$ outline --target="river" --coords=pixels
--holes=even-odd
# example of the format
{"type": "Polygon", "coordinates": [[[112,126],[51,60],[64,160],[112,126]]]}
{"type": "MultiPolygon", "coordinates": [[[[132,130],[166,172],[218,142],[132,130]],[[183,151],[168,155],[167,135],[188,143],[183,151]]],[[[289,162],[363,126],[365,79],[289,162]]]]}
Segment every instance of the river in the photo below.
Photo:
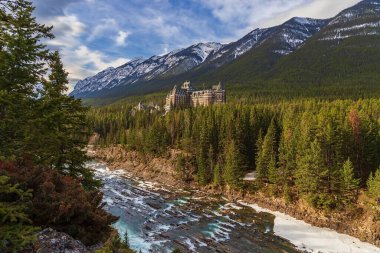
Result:
{"type": "Polygon", "coordinates": [[[316,228],[307,224],[300,224],[298,220],[293,221],[290,217],[283,217],[256,207],[258,211],[242,203],[232,203],[220,196],[211,196],[195,190],[177,189],[167,186],[163,187],[155,184],[134,179],[124,170],[109,170],[105,164],[94,161],[88,164],[89,168],[93,169],[95,176],[103,182],[102,190],[104,194],[105,210],[120,218],[114,225],[121,235],[128,233],[129,243],[132,248],[143,253],[148,252],[172,252],[175,248],[183,252],[227,252],[231,253],[254,252],[266,253],[287,252],[319,252],[345,252],[335,248],[334,244],[342,242],[341,237],[350,240],[343,242],[349,252],[373,252],[380,253],[380,249],[369,244],[363,243],[354,238],[336,233],[337,232],[316,228]],[[331,247],[332,251],[324,251],[323,247],[316,251],[307,247],[307,237],[302,241],[304,231],[315,242],[331,247]],[[285,239],[287,235],[298,245],[296,246],[285,239]],[[331,241],[323,241],[326,239],[317,235],[325,235],[331,241]],[[283,223],[275,227],[275,220],[283,223]],[[292,233],[287,233],[288,229],[292,229],[292,233]],[[332,240],[336,234],[337,241],[332,240]],[[309,226],[315,230],[310,231],[309,226]],[[356,247],[361,251],[355,251],[356,247]],[[352,241],[354,246],[350,246],[352,241]]]}

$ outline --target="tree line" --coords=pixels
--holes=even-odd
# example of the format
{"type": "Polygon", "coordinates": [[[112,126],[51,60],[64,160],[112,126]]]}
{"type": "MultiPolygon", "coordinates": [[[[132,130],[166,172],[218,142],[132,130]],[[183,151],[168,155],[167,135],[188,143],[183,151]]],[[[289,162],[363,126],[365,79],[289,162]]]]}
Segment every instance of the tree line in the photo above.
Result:
{"type": "Polygon", "coordinates": [[[104,145],[121,144],[127,148],[155,155],[163,155],[171,148],[182,150],[184,155],[178,159],[178,168],[184,176],[190,173],[190,166],[195,167],[195,177],[200,185],[228,185],[235,188],[245,188],[242,178],[247,172],[256,171],[257,179],[254,185],[271,195],[285,198],[288,202],[302,198],[312,206],[319,209],[342,209],[355,202],[360,189],[368,187],[368,192],[374,201],[379,201],[380,173],[378,169],[380,164],[380,99],[374,99],[321,101],[314,98],[274,103],[259,103],[255,104],[234,102],[219,106],[201,107],[173,111],[164,115],[158,111],[153,113],[143,111],[132,113],[133,107],[127,104],[90,109],[88,116],[89,123],[100,136],[99,144],[104,145]]]}

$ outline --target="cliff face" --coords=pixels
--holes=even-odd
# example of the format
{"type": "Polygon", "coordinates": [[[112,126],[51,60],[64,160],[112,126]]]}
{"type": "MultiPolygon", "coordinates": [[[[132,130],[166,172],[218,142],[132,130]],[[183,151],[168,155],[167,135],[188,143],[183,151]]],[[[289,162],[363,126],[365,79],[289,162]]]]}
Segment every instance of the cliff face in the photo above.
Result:
{"type": "Polygon", "coordinates": [[[135,151],[128,151],[119,146],[104,148],[92,146],[89,150],[89,154],[96,159],[104,161],[112,168],[124,169],[129,173],[131,177],[136,177],[161,184],[184,188],[185,187],[199,188],[206,193],[220,194],[223,195],[231,201],[242,201],[248,203],[255,203],[265,208],[287,214],[297,219],[303,220],[308,223],[315,226],[329,228],[341,233],[347,234],[358,238],[363,241],[369,242],[380,247],[380,221],[376,220],[373,214],[366,205],[366,196],[361,194],[356,208],[345,212],[326,212],[318,211],[310,207],[301,200],[294,203],[288,203],[279,198],[268,197],[264,193],[230,189],[229,187],[219,187],[211,186],[201,187],[195,182],[194,178],[187,177],[189,181],[185,182],[181,179],[180,173],[176,168],[176,162],[180,151],[173,150],[165,157],[154,157],[141,154],[135,151]]]}

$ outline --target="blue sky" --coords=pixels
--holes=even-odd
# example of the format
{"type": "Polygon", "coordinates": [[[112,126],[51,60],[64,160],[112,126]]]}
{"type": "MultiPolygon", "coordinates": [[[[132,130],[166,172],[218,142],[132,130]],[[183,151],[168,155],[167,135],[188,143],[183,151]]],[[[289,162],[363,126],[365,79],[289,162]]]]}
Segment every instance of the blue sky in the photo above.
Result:
{"type": "Polygon", "coordinates": [[[117,67],[136,57],[143,57],[147,58],[153,55],[160,55],[179,48],[183,48],[195,43],[212,41],[226,43],[235,41],[253,29],[277,25],[295,16],[319,18],[328,18],[333,16],[343,9],[356,4],[360,0],[31,0],[36,7],[35,14],[39,21],[54,26],[55,39],[49,42],[49,47],[60,50],[67,71],[68,69],[71,86],[78,80],[94,74],[110,66],[117,67]]]}

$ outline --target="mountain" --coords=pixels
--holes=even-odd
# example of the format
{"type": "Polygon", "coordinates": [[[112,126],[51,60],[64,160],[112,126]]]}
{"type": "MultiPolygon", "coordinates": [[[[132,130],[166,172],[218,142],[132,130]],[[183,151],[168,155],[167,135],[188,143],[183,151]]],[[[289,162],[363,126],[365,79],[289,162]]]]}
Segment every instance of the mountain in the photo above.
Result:
{"type": "Polygon", "coordinates": [[[214,81],[220,80],[229,81],[247,80],[251,79],[254,73],[256,79],[270,69],[282,58],[294,52],[310,38],[321,30],[330,20],[320,20],[316,19],[295,17],[289,20],[281,25],[266,29],[256,29],[244,37],[240,40],[225,47],[219,50],[225,52],[222,56],[218,57],[218,52],[212,56],[197,68],[199,69],[203,68],[207,69],[202,76],[198,73],[191,73],[196,79],[214,81]],[[243,51],[242,48],[249,49],[239,57],[234,56],[238,53],[243,51]],[[219,67],[217,71],[210,71],[210,69],[215,69],[219,67]]]}
{"type": "MultiPolygon", "coordinates": [[[[107,84],[103,81],[104,71],[95,76],[79,82],[76,86],[73,94],[77,96],[98,98],[123,97],[166,90],[174,84],[189,80],[199,85],[204,82],[211,83],[222,80],[231,88],[243,85],[246,89],[256,89],[259,85],[266,88],[291,89],[288,85],[297,85],[303,89],[307,87],[313,87],[313,92],[326,86],[333,86],[338,94],[347,89],[367,86],[374,90],[380,82],[380,20],[380,0],[365,0],[348,9],[344,10],[331,19],[323,20],[295,17],[278,26],[264,29],[256,29],[237,41],[226,45],[214,43],[205,50],[201,50],[204,56],[199,58],[198,54],[188,54],[195,49],[208,44],[200,44],[162,56],[164,60],[154,62],[154,69],[163,70],[142,75],[123,74],[121,79],[116,79],[117,75],[109,72],[109,80],[114,80],[107,84]],[[177,59],[177,54],[186,55],[186,59],[194,64],[187,64],[185,60],[177,62],[169,67],[163,67],[159,64],[166,64],[169,55],[177,59]],[[82,82],[86,82],[87,90],[83,89],[82,82]]],[[[158,56],[156,56],[137,64],[135,69],[158,56]]],[[[117,68],[111,72],[123,67],[117,68]]]]}
{"type": "Polygon", "coordinates": [[[215,67],[219,67],[238,58],[247,52],[264,44],[271,43],[271,50],[272,52],[281,56],[289,54],[296,50],[299,46],[321,29],[329,21],[325,20],[320,20],[308,18],[303,18],[295,17],[281,25],[265,29],[256,29],[249,33],[241,39],[222,48],[217,52],[208,58],[203,65],[212,65],[215,67]]]}
{"type": "Polygon", "coordinates": [[[111,89],[120,85],[127,85],[139,82],[149,81],[159,77],[168,77],[173,75],[177,75],[190,70],[204,62],[209,55],[219,50],[224,45],[217,43],[200,43],[184,49],[174,51],[162,56],[154,56],[148,59],[137,58],[117,68],[109,68],[93,76],[80,81],[76,85],[71,95],[80,97],[81,96],[106,89],[111,89]]]}
{"type": "MultiPolygon", "coordinates": [[[[177,50],[169,53],[163,56],[154,56],[146,60],[139,58],[133,60],[117,68],[109,68],[93,76],[80,81],[76,85],[73,92],[71,94],[78,97],[88,97],[109,96],[117,95],[138,89],[151,82],[158,84],[155,88],[157,90],[164,87],[158,83],[170,83],[170,85],[178,79],[189,78],[193,79],[194,76],[202,76],[202,73],[207,73],[212,69],[218,68],[239,58],[248,52],[260,47],[267,45],[269,52],[256,61],[260,67],[260,60],[264,61],[269,58],[277,59],[294,51],[303,43],[314,34],[320,30],[327,22],[326,20],[319,20],[307,18],[294,18],[279,26],[265,29],[256,29],[237,41],[227,45],[223,45],[218,43],[201,43],[194,45],[182,50],[177,50]],[[274,57],[268,55],[274,53],[274,57]]],[[[152,91],[155,89],[148,89],[152,91]]]]}
{"type": "Polygon", "coordinates": [[[380,74],[378,70],[380,69],[380,0],[367,0],[361,2],[354,6],[343,11],[336,16],[318,33],[298,50],[292,54],[280,60],[276,66],[271,70],[269,74],[276,83],[281,84],[320,85],[326,85],[357,86],[361,85],[370,86],[378,86],[380,79],[380,74]]]}

